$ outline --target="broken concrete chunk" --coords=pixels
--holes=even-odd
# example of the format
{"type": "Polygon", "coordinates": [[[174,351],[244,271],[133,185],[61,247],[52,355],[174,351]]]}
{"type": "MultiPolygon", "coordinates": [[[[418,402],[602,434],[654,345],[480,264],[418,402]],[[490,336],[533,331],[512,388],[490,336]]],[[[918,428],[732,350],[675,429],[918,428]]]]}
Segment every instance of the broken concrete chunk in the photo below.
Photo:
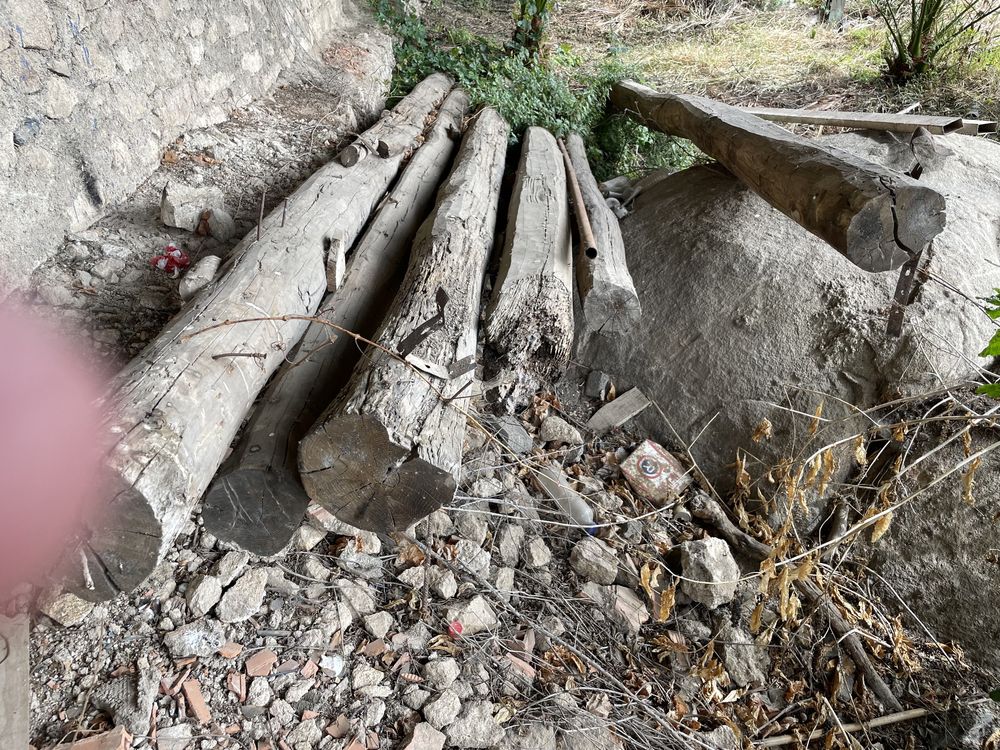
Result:
{"type": "Polygon", "coordinates": [[[582,435],[578,429],[574,427],[561,417],[554,415],[548,417],[542,422],[538,438],[543,442],[558,445],[579,445],[584,442],[582,435]]]}
{"type": "Polygon", "coordinates": [[[190,584],[186,593],[186,599],[188,606],[195,617],[201,617],[208,613],[219,601],[222,596],[222,585],[217,577],[209,575],[199,576],[190,584]]]}
{"type": "Polygon", "coordinates": [[[623,586],[613,586],[614,600],[614,610],[617,621],[625,627],[627,631],[633,634],[637,634],[641,626],[650,619],[649,611],[645,603],[635,591],[623,586]]]}
{"type": "Polygon", "coordinates": [[[491,558],[489,551],[484,549],[477,544],[467,539],[461,539],[455,544],[456,554],[456,561],[467,570],[479,576],[485,576],[488,572],[490,564],[491,558]]]}
{"type": "Polygon", "coordinates": [[[598,539],[591,537],[584,537],[574,547],[570,556],[571,567],[581,576],[600,585],[609,585],[614,583],[618,573],[618,559],[613,549],[598,539]]]}
{"type": "Polygon", "coordinates": [[[388,612],[383,610],[369,615],[364,618],[365,629],[376,639],[384,638],[395,623],[393,616],[388,612]]]}
{"type": "Polygon", "coordinates": [[[407,743],[403,746],[403,750],[442,750],[447,736],[426,722],[420,722],[414,727],[412,736],[407,743]]]}
{"type": "Polygon", "coordinates": [[[208,231],[210,235],[221,242],[226,242],[235,235],[236,231],[235,223],[231,215],[223,209],[210,209],[206,220],[208,231]]]}
{"type": "Polygon", "coordinates": [[[452,723],[458,715],[461,709],[461,702],[457,694],[452,689],[445,689],[437,699],[424,705],[422,712],[426,722],[436,729],[440,730],[452,723]]]}
{"type": "Polygon", "coordinates": [[[187,750],[191,744],[193,736],[193,729],[191,725],[187,723],[182,723],[170,727],[158,728],[156,737],[157,745],[157,750],[187,750]]]}
{"type": "Polygon", "coordinates": [[[376,603],[369,587],[365,584],[350,580],[341,578],[334,583],[343,599],[357,616],[369,615],[376,611],[376,603]]]}
{"type": "Polygon", "coordinates": [[[447,727],[446,733],[449,746],[460,748],[490,748],[498,745],[505,740],[506,733],[505,729],[497,723],[493,717],[494,705],[489,701],[471,701],[467,705],[461,716],[447,727]]]}
{"type": "Polygon", "coordinates": [[[218,621],[210,618],[205,618],[183,625],[168,633],[164,637],[164,643],[173,658],[181,658],[193,656],[202,657],[209,657],[216,653],[225,643],[225,639],[222,627],[218,621]]]}
{"type": "Polygon", "coordinates": [[[611,384],[610,377],[602,371],[594,369],[590,371],[587,377],[585,385],[585,395],[589,398],[603,400],[607,397],[611,384]]]}
{"type": "Polygon", "coordinates": [[[210,573],[218,578],[223,587],[229,586],[243,570],[246,566],[249,560],[249,554],[243,551],[230,551],[220,558],[210,573]]]}
{"type": "Polygon", "coordinates": [[[162,192],[160,216],[163,223],[167,226],[180,228],[193,232],[197,230],[204,212],[211,210],[224,210],[224,197],[222,191],[214,187],[197,187],[186,185],[176,181],[167,182],[162,192]]]}
{"type": "Polygon", "coordinates": [[[545,542],[541,537],[534,537],[529,541],[524,550],[523,555],[525,563],[528,567],[535,568],[546,566],[552,561],[552,554],[545,542]]]}
{"type": "Polygon", "coordinates": [[[718,633],[717,643],[722,646],[723,662],[728,673],[735,684],[741,687],[753,684],[760,685],[765,684],[770,663],[766,647],[759,646],[747,631],[735,627],[727,620],[718,633]]]}
{"type": "Polygon", "coordinates": [[[555,730],[552,726],[541,723],[533,723],[520,726],[512,735],[508,734],[508,740],[510,744],[510,750],[556,750],[556,735],[555,730]]]}
{"type": "Polygon", "coordinates": [[[149,735],[152,704],[158,692],[161,675],[159,670],[151,666],[145,658],[141,658],[137,666],[137,674],[127,674],[99,684],[91,694],[92,703],[97,708],[108,712],[115,724],[123,726],[134,735],[143,736],[149,735]]]}
{"type": "Polygon", "coordinates": [[[433,567],[429,569],[429,576],[430,588],[443,599],[451,599],[456,595],[458,586],[456,579],[451,570],[438,567],[433,567]]]}
{"type": "Polygon", "coordinates": [[[524,538],[524,530],[522,526],[513,523],[509,523],[502,527],[497,536],[497,544],[501,559],[505,565],[513,567],[517,565],[523,544],[524,538]]]}
{"type": "Polygon", "coordinates": [[[469,602],[452,606],[448,609],[447,618],[449,622],[459,622],[462,627],[461,632],[463,636],[469,636],[495,628],[498,623],[498,619],[493,609],[484,597],[477,595],[469,602]]]}
{"type": "Polygon", "coordinates": [[[57,596],[46,596],[40,601],[39,606],[41,612],[59,624],[65,627],[71,627],[82,623],[94,608],[94,603],[86,601],[70,593],[64,593],[57,596]]]}
{"type": "Polygon", "coordinates": [[[241,622],[247,620],[258,612],[262,606],[268,577],[267,572],[262,569],[253,569],[242,575],[222,597],[217,609],[217,613],[221,621],[225,623],[241,622]]]}
{"type": "Polygon", "coordinates": [[[509,415],[488,419],[488,425],[496,438],[506,450],[515,455],[521,455],[530,452],[533,446],[533,442],[530,436],[518,419],[511,415],[509,415]]]}
{"type": "Polygon", "coordinates": [[[402,583],[412,589],[421,589],[424,585],[426,577],[426,568],[422,565],[418,565],[405,569],[396,575],[402,583]]]}
{"type": "Polygon", "coordinates": [[[451,687],[460,674],[461,669],[456,659],[449,657],[441,657],[430,661],[424,666],[423,675],[427,683],[432,687],[441,690],[451,687]]]}
{"type": "Polygon", "coordinates": [[[713,609],[729,602],[734,598],[740,575],[739,568],[726,542],[718,538],[708,538],[703,540],[690,541],[680,545],[683,578],[680,585],[683,592],[693,600],[713,609]]]}

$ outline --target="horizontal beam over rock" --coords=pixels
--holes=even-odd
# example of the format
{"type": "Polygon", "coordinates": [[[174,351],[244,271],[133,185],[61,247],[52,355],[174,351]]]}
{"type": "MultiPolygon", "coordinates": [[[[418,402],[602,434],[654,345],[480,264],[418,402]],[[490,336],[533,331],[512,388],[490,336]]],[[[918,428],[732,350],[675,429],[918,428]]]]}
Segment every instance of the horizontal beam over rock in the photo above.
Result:
{"type": "Polygon", "coordinates": [[[650,127],[689,140],[719,162],[768,203],[829,244],[863,270],[874,272],[896,269],[925,248],[944,228],[946,207],[943,195],[915,180],[835,148],[802,138],[737,108],[703,97],[660,93],[634,82],[625,81],[615,84],[610,95],[613,106],[650,127]]]}

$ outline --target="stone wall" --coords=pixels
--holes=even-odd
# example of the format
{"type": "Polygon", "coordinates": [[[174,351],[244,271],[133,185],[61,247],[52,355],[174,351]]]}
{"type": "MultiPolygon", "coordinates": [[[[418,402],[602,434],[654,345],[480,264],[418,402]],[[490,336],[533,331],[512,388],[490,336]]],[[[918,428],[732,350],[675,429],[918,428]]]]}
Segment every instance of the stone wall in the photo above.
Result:
{"type": "Polygon", "coordinates": [[[164,147],[181,132],[223,120],[230,111],[269,91],[284,70],[306,58],[316,56],[326,34],[346,24],[344,0],[71,0],[0,0],[0,298],[26,282],[29,273],[57,249],[65,231],[77,231],[91,224],[106,209],[130,194],[157,165],[164,147]]]}

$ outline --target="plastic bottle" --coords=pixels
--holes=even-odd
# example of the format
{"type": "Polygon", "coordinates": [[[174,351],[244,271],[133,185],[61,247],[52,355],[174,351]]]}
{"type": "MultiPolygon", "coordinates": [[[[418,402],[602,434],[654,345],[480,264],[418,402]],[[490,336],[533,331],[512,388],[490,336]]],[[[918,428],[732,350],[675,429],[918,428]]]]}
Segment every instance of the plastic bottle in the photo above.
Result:
{"type": "Polygon", "coordinates": [[[561,467],[554,464],[549,464],[541,468],[537,476],[539,483],[544,491],[559,507],[566,516],[582,528],[587,534],[593,536],[596,532],[593,510],[580,494],[569,487],[561,467]]]}

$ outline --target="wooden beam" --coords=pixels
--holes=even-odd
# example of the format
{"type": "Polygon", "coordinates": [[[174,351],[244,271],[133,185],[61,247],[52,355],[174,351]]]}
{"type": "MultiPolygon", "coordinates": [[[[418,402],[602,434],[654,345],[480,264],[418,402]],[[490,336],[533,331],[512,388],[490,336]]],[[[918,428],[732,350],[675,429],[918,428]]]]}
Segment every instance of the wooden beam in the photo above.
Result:
{"type": "MultiPolygon", "coordinates": [[[[221,463],[234,436],[263,386],[302,336],[310,316],[316,312],[326,289],[325,251],[331,237],[339,237],[349,244],[360,234],[371,213],[399,172],[402,156],[368,160],[350,169],[332,161],[308,179],[287,201],[287,216],[280,206],[234,249],[225,274],[195,297],[115,379],[109,402],[115,406],[108,425],[115,442],[108,458],[109,503],[94,520],[82,546],[83,555],[72,554],[69,588],[80,597],[97,602],[133,588],[153,571],[182,528],[221,463]]],[[[423,81],[396,108],[409,114],[397,123],[415,145],[424,130],[425,120],[451,88],[451,80],[436,74],[423,81]]]]}
{"type": "Polygon", "coordinates": [[[11,618],[0,616],[0,747],[23,750],[29,746],[31,688],[29,680],[29,620],[27,615],[17,615],[11,618]]]}
{"type": "Polygon", "coordinates": [[[463,366],[476,355],[482,276],[491,250],[506,152],[508,126],[493,109],[485,109],[477,115],[462,143],[455,166],[440,191],[434,212],[417,232],[406,277],[391,310],[375,339],[379,348],[369,347],[349,384],[301,442],[299,456],[301,476],[308,495],[347,524],[378,532],[403,529],[455,497],[467,417],[450,399],[462,396],[474,375],[463,366]],[[449,369],[457,365],[459,370],[446,381],[419,373],[399,361],[400,353],[449,369]]]}
{"type": "Polygon", "coordinates": [[[567,178],[562,155],[554,137],[545,128],[531,127],[525,133],[507,219],[506,238],[494,292],[486,312],[485,325],[486,337],[509,365],[517,370],[526,369],[538,375],[555,376],[563,372],[573,344],[573,282],[569,206],[567,202],[567,178]]]}
{"type": "Polygon", "coordinates": [[[627,80],[612,87],[611,102],[618,110],[628,112],[648,126],[687,139],[714,158],[771,205],[826,242],[860,268],[874,272],[899,268],[943,230],[945,222],[945,197],[925,185],[843,151],[795,135],[777,125],[730,106],[706,98],[661,93],[627,80]]]}
{"type": "Polygon", "coordinates": [[[590,253],[582,245],[576,256],[576,277],[584,320],[583,328],[590,334],[599,333],[608,336],[628,333],[640,319],[641,307],[626,261],[624,243],[617,218],[607,205],[591,172],[582,138],[574,133],[567,140],[567,149],[580,186],[584,206],[589,216],[595,240],[594,252],[590,253]]]}
{"type": "MultiPolygon", "coordinates": [[[[310,323],[290,362],[281,368],[262,396],[247,427],[205,497],[201,513],[207,532],[260,556],[274,555],[285,547],[300,524],[308,502],[297,469],[297,443],[349,378],[362,350],[355,340],[329,325],[317,321],[310,323]]],[[[433,208],[435,195],[451,164],[468,105],[468,95],[454,89],[442,105],[423,145],[417,150],[355,248],[342,287],[325,298],[317,318],[370,339],[395,296],[405,270],[411,243],[418,228],[433,208]]]]}
{"type": "Polygon", "coordinates": [[[832,127],[886,131],[900,133],[911,133],[921,126],[937,136],[960,131],[964,121],[959,117],[841,111],[750,107],[739,110],[769,121],[784,123],[805,124],[832,127]]]}

